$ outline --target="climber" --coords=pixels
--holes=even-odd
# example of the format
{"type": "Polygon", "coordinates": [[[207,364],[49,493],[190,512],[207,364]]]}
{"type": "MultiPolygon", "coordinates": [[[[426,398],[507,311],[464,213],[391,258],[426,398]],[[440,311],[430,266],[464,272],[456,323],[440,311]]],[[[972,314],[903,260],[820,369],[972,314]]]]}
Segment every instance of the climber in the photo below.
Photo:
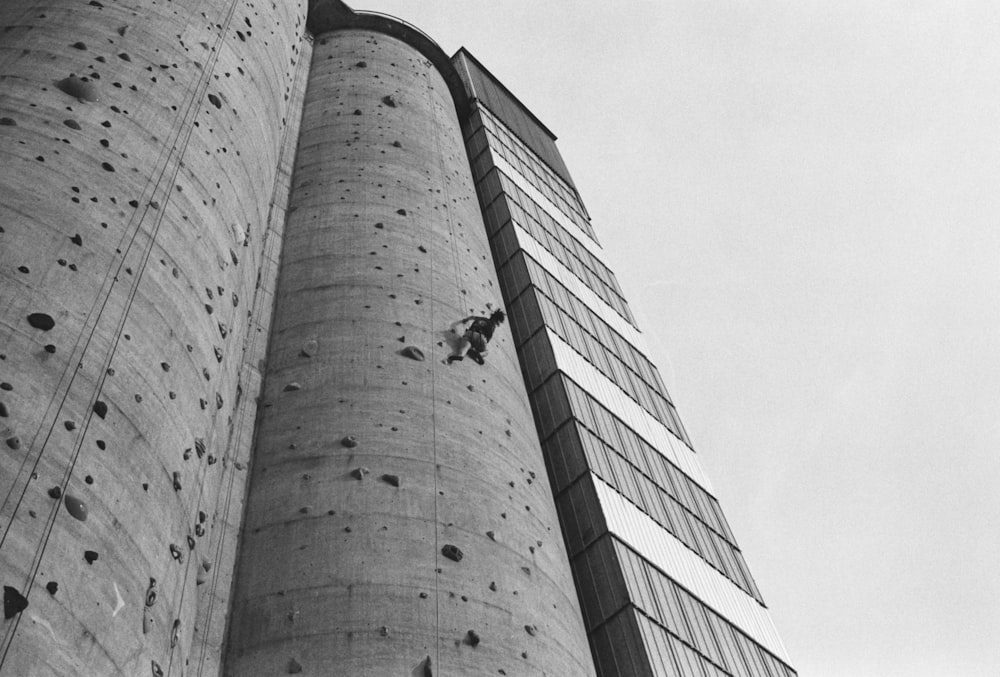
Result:
{"type": "Polygon", "coordinates": [[[466,353],[480,365],[484,364],[483,358],[487,351],[487,344],[496,329],[506,319],[503,310],[496,310],[489,317],[475,316],[470,316],[452,325],[452,331],[457,334],[456,327],[467,323],[471,323],[462,335],[459,343],[454,353],[448,357],[448,363],[463,360],[466,353]]]}

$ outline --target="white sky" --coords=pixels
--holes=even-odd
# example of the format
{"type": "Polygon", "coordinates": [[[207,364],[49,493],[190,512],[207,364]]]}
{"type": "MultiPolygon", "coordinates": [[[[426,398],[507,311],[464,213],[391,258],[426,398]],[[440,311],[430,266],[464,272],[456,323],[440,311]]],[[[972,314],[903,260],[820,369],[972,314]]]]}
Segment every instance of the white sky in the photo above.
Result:
{"type": "Polygon", "coordinates": [[[665,0],[629,1],[381,1],[351,6],[398,15],[431,35],[450,54],[463,44],[554,131],[605,248],[643,329],[794,662],[803,677],[1000,675],[1000,207],[1000,2],[665,0]]]}

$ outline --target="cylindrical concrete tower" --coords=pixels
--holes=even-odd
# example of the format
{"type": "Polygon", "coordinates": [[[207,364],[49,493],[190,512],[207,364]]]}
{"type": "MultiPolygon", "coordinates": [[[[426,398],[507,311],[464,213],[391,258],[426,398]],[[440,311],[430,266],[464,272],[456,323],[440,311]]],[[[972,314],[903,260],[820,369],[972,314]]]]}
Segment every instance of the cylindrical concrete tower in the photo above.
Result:
{"type": "Polygon", "coordinates": [[[305,3],[203,2],[196,0],[30,0],[0,3],[0,409],[0,575],[6,611],[0,627],[0,675],[212,675],[223,633],[237,521],[255,412],[255,366],[265,342],[277,239],[267,228],[285,135],[298,121],[294,90],[305,20],[305,3]]]}
{"type": "Polygon", "coordinates": [[[317,32],[302,121],[236,585],[225,673],[234,677],[253,674],[368,675],[586,675],[594,673],[558,523],[517,360],[506,325],[494,335],[484,367],[467,360],[449,366],[453,323],[499,303],[500,295],[458,121],[447,59],[427,38],[402,23],[360,14],[350,27],[317,32]]]}

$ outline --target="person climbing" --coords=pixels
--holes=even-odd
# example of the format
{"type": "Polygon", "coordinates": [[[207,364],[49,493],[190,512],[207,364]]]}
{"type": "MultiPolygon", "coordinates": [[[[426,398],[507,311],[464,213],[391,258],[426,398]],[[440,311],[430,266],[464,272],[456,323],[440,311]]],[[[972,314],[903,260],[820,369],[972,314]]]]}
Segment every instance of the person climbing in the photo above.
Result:
{"type": "Polygon", "coordinates": [[[448,363],[463,360],[466,354],[480,365],[484,364],[484,356],[487,352],[487,344],[492,337],[495,330],[505,319],[505,313],[498,309],[488,317],[476,316],[470,316],[452,325],[452,331],[457,334],[456,327],[467,323],[471,323],[464,332],[454,353],[448,357],[448,363]]]}

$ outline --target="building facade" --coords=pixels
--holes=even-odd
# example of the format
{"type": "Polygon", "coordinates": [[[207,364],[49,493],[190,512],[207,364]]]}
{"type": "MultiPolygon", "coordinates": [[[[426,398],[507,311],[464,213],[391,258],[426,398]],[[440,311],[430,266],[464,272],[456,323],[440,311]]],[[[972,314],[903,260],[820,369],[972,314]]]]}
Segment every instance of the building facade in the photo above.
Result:
{"type": "Polygon", "coordinates": [[[756,586],[619,288],[551,132],[465,49],[449,58],[430,38],[403,21],[326,0],[282,4],[39,0],[3,9],[0,201],[0,433],[0,557],[6,614],[0,629],[0,674],[314,675],[795,675],[756,586]],[[485,365],[449,361],[465,318],[502,307],[509,317],[490,343],[485,365]]]}

